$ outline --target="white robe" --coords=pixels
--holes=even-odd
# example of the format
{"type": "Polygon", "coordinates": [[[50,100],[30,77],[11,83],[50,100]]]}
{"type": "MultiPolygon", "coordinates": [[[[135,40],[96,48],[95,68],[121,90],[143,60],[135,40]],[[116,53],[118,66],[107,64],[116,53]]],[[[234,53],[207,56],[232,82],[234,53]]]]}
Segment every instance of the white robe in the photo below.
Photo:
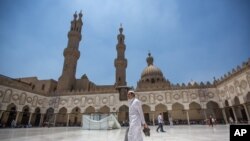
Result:
{"type": "Polygon", "coordinates": [[[143,114],[141,102],[136,98],[134,98],[129,104],[129,126],[128,137],[128,141],[143,141],[142,132],[142,124],[145,124],[144,114],[143,114]]]}

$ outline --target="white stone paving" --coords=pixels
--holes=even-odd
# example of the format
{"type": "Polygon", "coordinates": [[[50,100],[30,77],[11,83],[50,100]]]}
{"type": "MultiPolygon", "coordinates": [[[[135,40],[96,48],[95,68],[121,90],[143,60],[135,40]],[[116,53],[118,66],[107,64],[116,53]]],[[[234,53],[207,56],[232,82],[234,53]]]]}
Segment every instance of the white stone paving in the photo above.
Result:
{"type": "MultiPolygon", "coordinates": [[[[0,140],[3,141],[123,141],[125,133],[126,128],[119,129],[113,130],[83,130],[78,127],[55,127],[49,128],[43,127],[45,128],[26,128],[12,129],[8,128],[4,129],[0,129],[0,140]]],[[[229,141],[229,125],[217,125],[214,127],[209,127],[206,125],[192,125],[190,126],[184,125],[182,126],[174,126],[170,128],[168,125],[163,128],[168,132],[162,133],[161,132],[157,133],[156,130],[157,126],[150,126],[151,132],[151,137],[144,137],[144,141],[229,141]]]]}

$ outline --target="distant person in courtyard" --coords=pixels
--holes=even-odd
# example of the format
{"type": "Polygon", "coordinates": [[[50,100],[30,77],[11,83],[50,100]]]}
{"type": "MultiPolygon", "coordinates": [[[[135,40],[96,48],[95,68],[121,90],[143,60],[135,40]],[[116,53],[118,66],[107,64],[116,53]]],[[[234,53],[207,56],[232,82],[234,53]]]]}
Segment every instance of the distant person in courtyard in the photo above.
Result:
{"type": "Polygon", "coordinates": [[[229,124],[233,124],[234,122],[233,118],[231,117],[229,117],[229,124]]]}
{"type": "Polygon", "coordinates": [[[15,128],[16,126],[16,122],[14,118],[11,123],[11,128],[15,128]]]}
{"type": "Polygon", "coordinates": [[[213,128],[213,123],[214,119],[213,119],[212,115],[210,115],[209,120],[209,126],[212,126],[213,128]]]}
{"type": "Polygon", "coordinates": [[[170,127],[174,126],[173,125],[173,120],[171,116],[169,116],[169,119],[170,127]]]}
{"type": "MultiPolygon", "coordinates": [[[[127,133],[127,137],[128,141],[143,141],[142,132],[142,126],[143,124],[144,128],[148,128],[148,127],[145,121],[141,103],[136,97],[135,99],[135,95],[134,91],[128,91],[127,98],[128,96],[129,106],[129,128],[127,133]]],[[[125,139],[126,141],[126,136],[125,139]]]]}
{"type": "Polygon", "coordinates": [[[163,125],[164,123],[162,115],[162,113],[159,114],[157,120],[158,118],[158,128],[155,130],[158,132],[159,128],[161,132],[165,132],[163,129],[163,125]]]}

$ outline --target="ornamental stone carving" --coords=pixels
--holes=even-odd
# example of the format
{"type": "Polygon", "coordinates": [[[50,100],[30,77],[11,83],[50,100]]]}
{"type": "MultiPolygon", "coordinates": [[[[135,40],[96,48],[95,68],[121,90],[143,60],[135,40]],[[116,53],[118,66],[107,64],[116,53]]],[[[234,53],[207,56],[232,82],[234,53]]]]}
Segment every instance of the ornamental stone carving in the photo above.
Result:
{"type": "Polygon", "coordinates": [[[150,94],[150,103],[153,104],[155,99],[153,94],[150,94]]]}
{"type": "Polygon", "coordinates": [[[60,102],[61,105],[65,105],[67,101],[65,99],[61,99],[60,102]]]}
{"type": "Polygon", "coordinates": [[[81,107],[84,107],[86,102],[86,98],[84,97],[82,97],[81,100],[81,107]]]}
{"type": "Polygon", "coordinates": [[[245,90],[247,87],[247,82],[244,80],[243,79],[240,83],[240,87],[245,90]]]}
{"type": "Polygon", "coordinates": [[[147,101],[147,97],[146,96],[142,96],[141,99],[142,102],[146,102],[147,101]]]}
{"type": "Polygon", "coordinates": [[[88,99],[88,104],[93,104],[93,99],[91,98],[88,99]]]}
{"type": "Polygon", "coordinates": [[[15,101],[19,100],[19,95],[17,94],[13,94],[12,97],[13,100],[15,101]]]}
{"type": "Polygon", "coordinates": [[[38,102],[39,105],[42,105],[43,103],[43,99],[39,99],[38,102]]]}
{"type": "Polygon", "coordinates": [[[22,93],[20,96],[19,103],[20,105],[24,105],[26,101],[27,94],[26,93],[22,93]]]}
{"type": "Polygon", "coordinates": [[[108,100],[106,97],[102,99],[102,103],[105,104],[107,104],[108,100]]]}
{"type": "Polygon", "coordinates": [[[179,100],[180,99],[180,95],[178,94],[174,94],[173,97],[175,100],[179,100]]]}
{"type": "Polygon", "coordinates": [[[196,99],[197,98],[197,94],[195,93],[193,93],[190,95],[191,99],[196,99]]]}
{"type": "Polygon", "coordinates": [[[5,94],[3,98],[3,102],[7,102],[6,103],[10,102],[12,93],[12,90],[11,89],[7,89],[5,92],[5,94]]]}
{"type": "Polygon", "coordinates": [[[157,98],[158,101],[162,101],[163,100],[163,96],[162,95],[158,95],[157,98]]]}
{"type": "Polygon", "coordinates": [[[109,99],[110,105],[111,106],[115,105],[114,104],[114,96],[113,95],[109,97],[110,101],[109,99]]]}
{"type": "Polygon", "coordinates": [[[210,98],[214,98],[214,93],[210,92],[208,94],[209,99],[210,98]]]}
{"type": "Polygon", "coordinates": [[[38,97],[37,96],[33,96],[32,106],[35,107],[33,106],[37,106],[38,97]]]}
{"type": "Polygon", "coordinates": [[[229,91],[232,95],[234,92],[235,91],[233,86],[231,86],[233,85],[229,86],[229,91]]]}
{"type": "Polygon", "coordinates": [[[79,99],[75,99],[74,102],[75,106],[76,105],[81,101],[79,99]]]}

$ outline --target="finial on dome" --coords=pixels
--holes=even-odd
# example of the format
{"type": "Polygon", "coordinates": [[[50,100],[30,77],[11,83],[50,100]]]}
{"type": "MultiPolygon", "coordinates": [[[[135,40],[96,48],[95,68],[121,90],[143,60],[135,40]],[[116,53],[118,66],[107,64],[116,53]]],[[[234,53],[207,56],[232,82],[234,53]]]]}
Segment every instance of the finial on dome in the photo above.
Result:
{"type": "Polygon", "coordinates": [[[151,65],[153,65],[153,57],[152,57],[150,52],[149,51],[148,56],[146,60],[148,64],[148,66],[151,65]]]}
{"type": "Polygon", "coordinates": [[[120,23],[120,26],[119,31],[121,35],[123,31],[122,23],[120,23]]]}
{"type": "Polygon", "coordinates": [[[149,50],[148,52],[148,56],[151,56],[151,54],[149,50]]]}

